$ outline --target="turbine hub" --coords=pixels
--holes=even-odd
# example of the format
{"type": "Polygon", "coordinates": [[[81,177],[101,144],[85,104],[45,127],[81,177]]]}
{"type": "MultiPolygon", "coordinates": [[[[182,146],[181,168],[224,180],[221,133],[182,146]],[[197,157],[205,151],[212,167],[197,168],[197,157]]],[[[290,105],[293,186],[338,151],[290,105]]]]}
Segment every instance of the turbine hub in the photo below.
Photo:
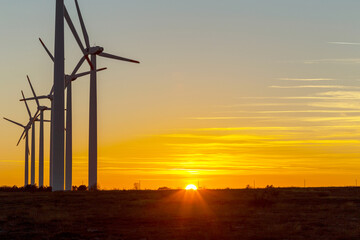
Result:
{"type": "Polygon", "coordinates": [[[92,55],[96,55],[101,53],[105,50],[104,49],[103,47],[96,46],[94,47],[90,47],[92,48],[88,49],[88,53],[92,55]]]}

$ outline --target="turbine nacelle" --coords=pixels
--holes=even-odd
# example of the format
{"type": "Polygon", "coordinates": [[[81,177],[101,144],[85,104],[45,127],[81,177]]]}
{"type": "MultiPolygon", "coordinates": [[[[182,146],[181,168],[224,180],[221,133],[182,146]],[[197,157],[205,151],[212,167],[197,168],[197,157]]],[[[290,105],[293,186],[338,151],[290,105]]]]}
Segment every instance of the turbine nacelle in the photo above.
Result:
{"type": "Polygon", "coordinates": [[[68,82],[72,81],[72,76],[67,74],[65,74],[65,82],[68,82]]]}
{"type": "Polygon", "coordinates": [[[39,106],[38,109],[40,111],[50,110],[51,109],[46,106],[39,106]]]}
{"type": "Polygon", "coordinates": [[[99,46],[95,46],[93,47],[87,48],[86,50],[89,55],[96,55],[101,54],[104,50],[104,48],[99,46]]]}

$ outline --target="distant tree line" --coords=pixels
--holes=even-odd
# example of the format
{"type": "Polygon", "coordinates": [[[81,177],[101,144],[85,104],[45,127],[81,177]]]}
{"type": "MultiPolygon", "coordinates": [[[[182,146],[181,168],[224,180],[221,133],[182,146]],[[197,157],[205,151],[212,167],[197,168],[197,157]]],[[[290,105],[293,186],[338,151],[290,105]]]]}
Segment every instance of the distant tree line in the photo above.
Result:
{"type": "MultiPolygon", "coordinates": [[[[44,187],[39,187],[35,185],[30,185],[30,184],[24,187],[18,187],[15,185],[11,187],[9,186],[1,186],[0,188],[0,192],[50,192],[52,191],[52,187],[48,186],[44,187]]],[[[72,186],[72,191],[87,191],[88,189],[88,187],[84,185],[79,185],[81,186],[72,186]]],[[[99,189],[97,188],[92,188],[91,191],[95,191],[99,189]]]]}
{"type": "Polygon", "coordinates": [[[5,186],[0,187],[0,192],[50,192],[52,191],[52,187],[40,187],[40,188],[35,185],[28,185],[24,187],[17,187],[15,184],[13,187],[5,186]]]}

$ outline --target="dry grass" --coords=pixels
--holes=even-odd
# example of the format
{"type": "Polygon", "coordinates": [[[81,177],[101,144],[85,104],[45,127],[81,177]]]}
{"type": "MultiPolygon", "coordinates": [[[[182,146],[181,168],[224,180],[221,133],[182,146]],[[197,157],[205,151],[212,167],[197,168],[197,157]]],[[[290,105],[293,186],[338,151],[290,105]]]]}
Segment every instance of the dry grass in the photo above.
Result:
{"type": "Polygon", "coordinates": [[[0,193],[0,239],[152,239],[295,239],[360,239],[360,188],[290,188],[285,189],[207,190],[194,192],[178,191],[115,191],[51,193],[46,192],[38,193],[0,193]]]}

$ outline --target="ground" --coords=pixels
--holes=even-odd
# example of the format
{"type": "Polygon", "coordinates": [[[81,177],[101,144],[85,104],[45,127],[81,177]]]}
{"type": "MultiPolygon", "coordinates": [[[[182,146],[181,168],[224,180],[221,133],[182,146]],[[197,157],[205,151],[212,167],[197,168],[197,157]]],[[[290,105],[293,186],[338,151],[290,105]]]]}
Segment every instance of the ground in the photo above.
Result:
{"type": "Polygon", "coordinates": [[[126,240],[175,239],[268,239],[360,239],[360,188],[352,188],[275,188],[231,190],[208,190],[192,191],[178,190],[156,191],[108,191],[86,192],[46,192],[28,193],[0,192],[0,239],[122,239],[126,240]]]}

